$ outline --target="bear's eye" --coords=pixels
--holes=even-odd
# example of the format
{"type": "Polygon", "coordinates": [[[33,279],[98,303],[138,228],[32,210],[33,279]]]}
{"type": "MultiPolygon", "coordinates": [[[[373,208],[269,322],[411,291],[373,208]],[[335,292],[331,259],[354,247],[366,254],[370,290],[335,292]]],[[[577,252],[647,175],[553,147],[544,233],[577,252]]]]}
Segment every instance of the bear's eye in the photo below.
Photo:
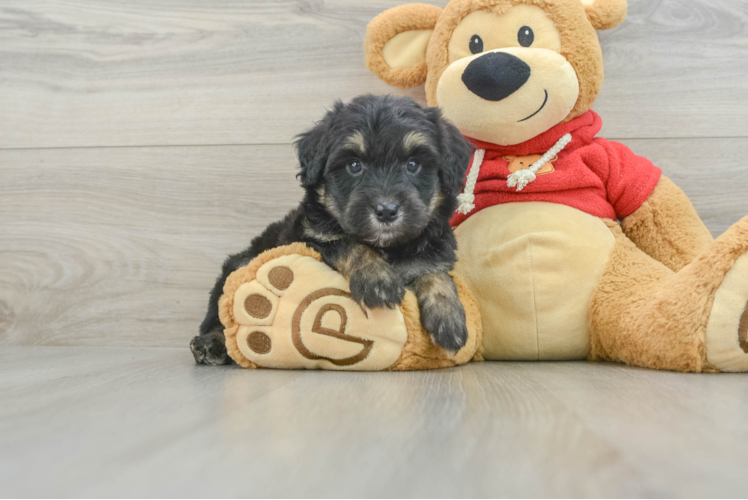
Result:
{"type": "Polygon", "coordinates": [[[361,162],[357,160],[353,160],[346,165],[347,170],[351,175],[356,176],[361,174],[363,170],[363,166],[361,162]]]}
{"type": "Polygon", "coordinates": [[[421,165],[415,161],[414,160],[410,160],[407,164],[407,169],[408,173],[413,174],[417,174],[421,169],[421,165]]]}
{"type": "Polygon", "coordinates": [[[518,40],[519,44],[523,47],[529,47],[533,44],[534,40],[534,33],[532,29],[527,26],[523,26],[518,33],[518,40]]]}
{"type": "Polygon", "coordinates": [[[472,54],[477,54],[483,52],[484,48],[484,44],[482,38],[477,35],[473,35],[470,41],[469,47],[472,54]]]}

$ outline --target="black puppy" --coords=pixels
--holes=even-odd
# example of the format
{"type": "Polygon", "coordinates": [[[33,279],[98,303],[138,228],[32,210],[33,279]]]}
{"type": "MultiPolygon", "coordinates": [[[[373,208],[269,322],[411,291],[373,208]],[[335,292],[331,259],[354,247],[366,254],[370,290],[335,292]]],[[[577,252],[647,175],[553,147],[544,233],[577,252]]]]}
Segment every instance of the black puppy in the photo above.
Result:
{"type": "Polygon", "coordinates": [[[459,350],[467,340],[465,313],[449,272],[455,263],[456,241],[448,222],[457,205],[456,198],[461,189],[471,153],[470,146],[455,127],[443,119],[438,108],[423,108],[409,98],[367,96],[356,97],[350,104],[337,103],[314,128],[300,135],[295,143],[301,167],[299,177],[306,193],[301,205],[282,220],[271,225],[242,252],[228,258],[211,294],[207,315],[200,328],[200,335],[191,340],[191,348],[197,362],[214,365],[229,363],[218,313],[218,304],[226,277],[267,249],[302,241],[320,253],[326,263],[349,279],[351,295],[357,301],[371,308],[394,307],[402,301],[407,286],[418,298],[422,323],[436,344],[451,352],[459,350]]]}

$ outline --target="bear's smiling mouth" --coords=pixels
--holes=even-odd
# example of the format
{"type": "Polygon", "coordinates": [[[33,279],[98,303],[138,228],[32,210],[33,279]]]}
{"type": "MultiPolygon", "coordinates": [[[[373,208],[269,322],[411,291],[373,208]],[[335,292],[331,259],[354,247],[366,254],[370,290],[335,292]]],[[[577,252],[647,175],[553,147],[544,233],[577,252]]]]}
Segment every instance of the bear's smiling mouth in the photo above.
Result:
{"type": "Polygon", "coordinates": [[[547,104],[549,95],[547,90],[545,90],[545,98],[543,103],[539,109],[534,113],[527,117],[523,119],[518,121],[518,123],[520,123],[528,120],[540,113],[545,106],[547,104]]]}

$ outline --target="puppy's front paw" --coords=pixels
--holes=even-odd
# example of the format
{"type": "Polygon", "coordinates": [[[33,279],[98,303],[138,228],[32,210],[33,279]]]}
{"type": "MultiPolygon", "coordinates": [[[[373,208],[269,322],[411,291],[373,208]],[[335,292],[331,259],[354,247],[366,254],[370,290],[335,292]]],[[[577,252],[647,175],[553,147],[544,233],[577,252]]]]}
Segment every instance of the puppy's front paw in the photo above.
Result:
{"type": "Polygon", "coordinates": [[[386,307],[392,309],[401,303],[405,294],[405,288],[402,281],[389,267],[381,266],[373,267],[366,268],[354,273],[351,277],[349,286],[353,299],[369,308],[382,308],[386,307]]]}
{"type": "Polygon", "coordinates": [[[225,340],[222,332],[211,332],[204,335],[200,335],[193,338],[190,344],[190,348],[197,364],[204,364],[214,366],[228,364],[230,361],[225,344],[225,340]]]}
{"type": "Polygon", "coordinates": [[[450,303],[446,302],[442,304],[430,304],[421,308],[421,317],[422,325],[430,335],[434,343],[452,355],[456,354],[467,343],[468,333],[464,309],[461,303],[458,301],[450,303]]]}

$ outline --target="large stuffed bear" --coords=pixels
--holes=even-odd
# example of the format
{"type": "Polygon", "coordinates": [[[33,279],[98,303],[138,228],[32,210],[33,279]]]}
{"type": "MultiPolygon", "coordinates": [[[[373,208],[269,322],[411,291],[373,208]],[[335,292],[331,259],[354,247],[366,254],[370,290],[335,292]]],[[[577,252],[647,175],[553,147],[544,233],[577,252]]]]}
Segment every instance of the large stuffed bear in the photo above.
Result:
{"type": "Polygon", "coordinates": [[[457,214],[453,220],[460,248],[457,273],[476,297],[483,322],[484,358],[498,360],[527,360],[606,359],[651,368],[693,372],[748,371],[748,218],[743,219],[714,241],[685,194],[646,159],[635,155],[625,146],[597,137],[602,119],[590,109],[603,83],[603,61],[596,30],[613,28],[626,18],[626,0],[451,0],[444,9],[422,4],[405,5],[383,12],[369,24],[365,44],[368,67],[389,85],[406,88],[424,84],[429,105],[440,107],[476,147],[457,214]]]}

